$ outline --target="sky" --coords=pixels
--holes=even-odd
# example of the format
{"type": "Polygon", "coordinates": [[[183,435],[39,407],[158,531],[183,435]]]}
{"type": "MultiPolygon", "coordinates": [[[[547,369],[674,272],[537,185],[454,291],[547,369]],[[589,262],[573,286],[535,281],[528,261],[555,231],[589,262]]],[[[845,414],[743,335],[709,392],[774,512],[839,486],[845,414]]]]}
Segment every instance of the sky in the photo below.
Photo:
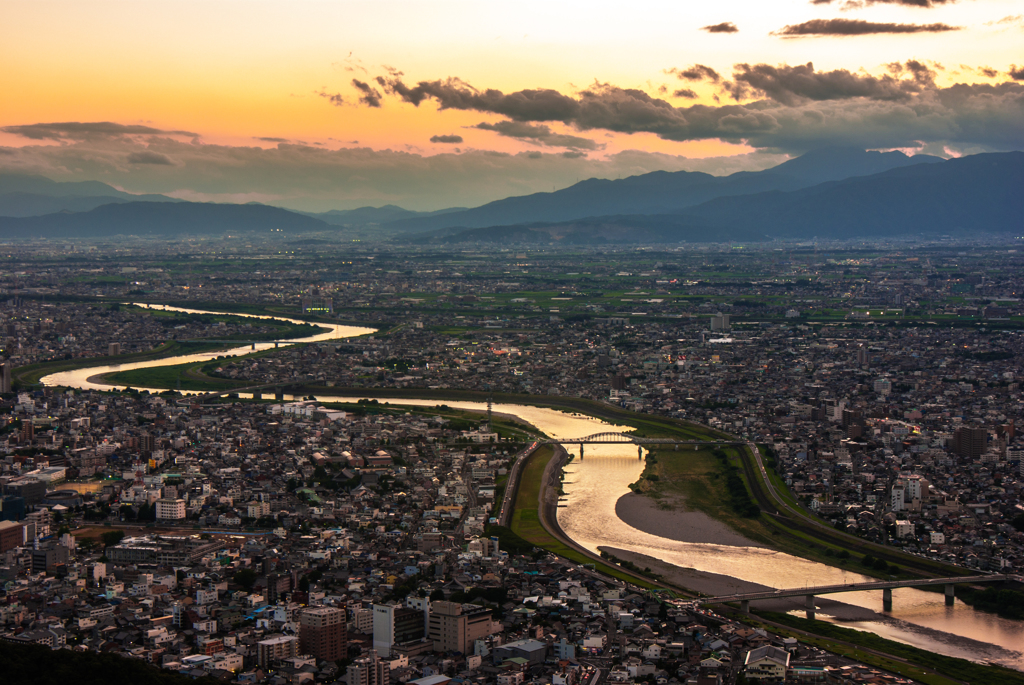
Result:
{"type": "Polygon", "coordinates": [[[259,202],[313,211],[394,204],[419,211],[478,204],[508,196],[562,188],[589,177],[615,178],[658,170],[724,173],[767,168],[813,148],[842,145],[948,156],[1024,148],[1024,0],[820,0],[618,1],[374,0],[3,0],[0,19],[0,172],[36,173],[58,180],[99,180],[129,192],[161,193],[194,201],[259,202]]]}

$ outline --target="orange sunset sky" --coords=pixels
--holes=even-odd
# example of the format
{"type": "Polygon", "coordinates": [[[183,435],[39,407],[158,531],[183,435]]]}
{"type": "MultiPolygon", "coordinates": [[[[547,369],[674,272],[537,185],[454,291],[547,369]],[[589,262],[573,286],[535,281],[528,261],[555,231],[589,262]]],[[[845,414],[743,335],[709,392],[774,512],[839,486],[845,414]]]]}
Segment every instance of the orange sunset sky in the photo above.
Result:
{"type": "Polygon", "coordinates": [[[564,187],[589,176],[616,177],[661,169],[720,173],[765,168],[812,148],[837,144],[948,155],[1022,148],[1024,139],[1024,3],[1020,0],[779,0],[771,2],[636,2],[350,1],[162,0],[105,1],[5,0],[0,43],[0,171],[41,174],[57,180],[99,180],[131,192],[158,192],[192,200],[256,201],[313,210],[395,203],[414,210],[474,205],[505,196],[564,187]]]}

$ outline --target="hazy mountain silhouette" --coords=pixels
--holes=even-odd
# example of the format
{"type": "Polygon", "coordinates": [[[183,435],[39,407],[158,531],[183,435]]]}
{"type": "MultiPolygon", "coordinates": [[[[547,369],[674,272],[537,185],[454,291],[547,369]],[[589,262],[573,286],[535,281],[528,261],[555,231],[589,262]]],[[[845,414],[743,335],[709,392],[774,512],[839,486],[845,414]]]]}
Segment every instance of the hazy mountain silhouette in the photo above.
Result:
{"type": "Polygon", "coordinates": [[[268,234],[272,231],[293,234],[330,231],[332,227],[320,220],[278,208],[254,203],[245,205],[227,204],[148,202],[133,202],[120,204],[107,204],[87,212],[50,214],[43,216],[16,218],[0,216],[0,235],[6,239],[28,237],[79,238],[119,235],[133,235],[220,234],[230,232],[268,234]]]}
{"type": "Polygon", "coordinates": [[[16,217],[39,216],[52,213],[89,211],[105,204],[133,202],[180,202],[164,195],[152,194],[136,195],[120,191],[104,183],[92,181],[74,182],[58,182],[42,176],[0,173],[0,216],[16,217]]]}
{"type": "Polygon", "coordinates": [[[873,175],[828,182],[790,192],[775,191],[715,199],[680,211],[664,214],[595,216],[564,222],[547,222],[454,231],[450,230],[403,238],[412,242],[544,242],[571,243],[696,242],[785,238],[894,238],[949,235],[959,237],[983,234],[1024,234],[1024,152],[982,154],[931,164],[904,166],[873,175]]]}
{"type": "Polygon", "coordinates": [[[758,172],[740,172],[722,178],[699,172],[654,172],[618,180],[590,179],[559,191],[506,198],[476,208],[429,217],[404,218],[387,224],[383,228],[404,231],[425,231],[454,227],[472,228],[538,222],[558,222],[602,215],[671,213],[718,197],[744,195],[767,191],[791,191],[824,182],[877,173],[894,168],[939,162],[941,158],[924,155],[910,157],[899,151],[884,153],[845,147],[834,147],[814,151],[770,169],[758,172]]]}
{"type": "Polygon", "coordinates": [[[388,204],[380,207],[372,207],[368,206],[350,210],[331,210],[327,212],[319,213],[301,212],[307,215],[321,220],[329,224],[348,227],[359,226],[371,226],[384,224],[412,218],[433,216],[453,212],[462,211],[466,208],[452,208],[440,210],[433,212],[418,212],[405,209],[395,205],[388,204]]]}

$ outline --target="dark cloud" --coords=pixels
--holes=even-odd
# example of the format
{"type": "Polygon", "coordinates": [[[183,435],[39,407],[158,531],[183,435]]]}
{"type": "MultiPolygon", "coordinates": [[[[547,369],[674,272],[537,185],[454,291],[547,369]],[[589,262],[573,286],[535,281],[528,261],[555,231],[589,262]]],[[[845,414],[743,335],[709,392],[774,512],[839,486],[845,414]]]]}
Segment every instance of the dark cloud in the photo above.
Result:
{"type": "Polygon", "coordinates": [[[739,31],[738,27],[732,22],[724,22],[702,27],[700,30],[710,33],[735,33],[739,31]]]}
{"type": "Polygon", "coordinates": [[[569,150],[571,151],[566,151],[560,154],[562,157],[568,159],[576,159],[586,157],[587,153],[582,151],[574,150],[569,150]]]}
{"type": "MultiPolygon", "coordinates": [[[[954,4],[958,0],[847,0],[844,4],[844,9],[851,8],[856,8],[868,5],[883,4],[908,6],[910,7],[931,8],[944,5],[954,4]]],[[[812,0],[811,4],[818,5],[826,5],[831,4],[833,0],[812,0]]]]}
{"type": "Polygon", "coordinates": [[[518,121],[561,121],[575,116],[579,110],[579,103],[573,98],[550,89],[525,90],[507,95],[495,89],[480,91],[456,78],[433,81],[422,81],[410,88],[397,75],[389,78],[377,77],[376,81],[389,93],[398,96],[404,101],[417,106],[427,99],[435,99],[441,109],[485,111],[503,115],[518,121]]]}
{"type": "Polygon", "coordinates": [[[462,136],[456,135],[435,135],[430,138],[430,142],[434,143],[457,144],[464,142],[462,136]]]}
{"type": "Polygon", "coordinates": [[[1012,64],[1008,72],[1011,77],[1015,80],[1024,81],[1024,66],[1018,67],[1012,64]]]}
{"type": "MultiPolygon", "coordinates": [[[[643,91],[596,83],[572,97],[552,90],[527,90],[507,94],[494,89],[479,90],[458,79],[425,81],[409,87],[399,79],[384,79],[388,92],[416,105],[433,99],[442,107],[503,115],[515,122],[560,122],[582,132],[596,130],[621,133],[651,133],[666,140],[681,141],[715,139],[762,148],[799,152],[825,145],[862,145],[866,147],[919,147],[918,141],[941,141],[954,147],[971,146],[992,149],[1018,149],[1024,145],[1024,85],[1011,82],[994,85],[973,84],[941,89],[934,84],[934,71],[925,64],[914,60],[891,66],[889,75],[875,76],[845,71],[815,72],[812,65],[797,66],[736,65],[735,80],[721,85],[730,94],[765,98],[744,104],[677,106],[643,91]]],[[[495,130],[512,122],[486,125],[495,130]]]]}
{"type": "Polygon", "coordinates": [[[884,23],[847,19],[816,19],[797,24],[789,25],[770,34],[784,37],[805,36],[848,36],[878,34],[936,33],[961,30],[962,27],[952,26],[942,23],[922,24],[884,23]]]}
{"type": "Polygon", "coordinates": [[[997,70],[990,67],[979,67],[978,71],[983,75],[989,78],[995,78],[999,73],[997,70]]]}
{"type": "Polygon", "coordinates": [[[754,96],[765,97],[787,105],[794,105],[804,101],[838,100],[863,97],[877,100],[892,101],[906,100],[915,94],[934,86],[935,73],[919,62],[912,60],[903,65],[896,63],[889,65],[891,74],[879,77],[842,70],[816,73],[812,63],[792,66],[784,65],[779,66],[739,64],[734,67],[733,81],[725,87],[736,101],[754,96]],[[904,73],[910,74],[910,78],[897,78],[904,73]]]}
{"type": "Polygon", "coordinates": [[[515,121],[502,121],[494,124],[486,123],[477,124],[474,128],[495,132],[502,136],[514,138],[549,147],[562,147],[580,150],[596,150],[601,147],[593,140],[577,136],[555,133],[546,125],[537,125],[515,121]]]}
{"type": "Polygon", "coordinates": [[[720,73],[708,66],[700,64],[695,64],[685,70],[671,69],[666,72],[674,74],[681,80],[694,81],[702,81],[706,80],[717,84],[721,79],[720,73]]]}
{"type": "Polygon", "coordinates": [[[673,92],[673,97],[679,98],[694,99],[698,97],[696,92],[691,89],[679,89],[673,92]]]}
{"type": "Polygon", "coordinates": [[[63,122],[59,123],[42,123],[1,127],[1,131],[34,140],[88,140],[110,138],[118,138],[135,135],[179,135],[197,137],[196,133],[178,130],[164,130],[142,125],[126,125],[109,122],[63,122]]]}
{"type": "Polygon", "coordinates": [[[276,137],[256,137],[253,139],[265,142],[278,143],[286,143],[290,142],[288,139],[276,137]]]}
{"type": "Polygon", "coordinates": [[[339,93],[329,93],[325,90],[322,90],[316,93],[319,96],[329,100],[334,106],[342,106],[345,104],[345,100],[343,96],[339,93]]]}
{"type": "Polygon", "coordinates": [[[380,108],[381,104],[382,96],[381,92],[367,83],[353,78],[352,85],[362,94],[358,97],[360,102],[372,108],[380,108]]]}
{"type": "Polygon", "coordinates": [[[139,164],[162,165],[173,166],[172,160],[167,156],[160,153],[146,150],[148,151],[142,151],[130,153],[127,157],[127,161],[132,164],[139,164]]]}

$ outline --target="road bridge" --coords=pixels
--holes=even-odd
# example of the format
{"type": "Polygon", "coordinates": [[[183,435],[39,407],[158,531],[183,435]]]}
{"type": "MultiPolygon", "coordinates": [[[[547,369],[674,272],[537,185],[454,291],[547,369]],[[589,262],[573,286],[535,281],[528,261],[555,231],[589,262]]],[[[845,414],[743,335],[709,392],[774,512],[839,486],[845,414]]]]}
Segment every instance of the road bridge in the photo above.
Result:
{"type": "Polygon", "coordinates": [[[643,447],[657,445],[672,445],[677,450],[682,446],[693,446],[695,450],[704,447],[737,446],[744,446],[746,442],[728,439],[720,440],[680,440],[669,438],[652,438],[632,435],[628,433],[614,432],[604,432],[580,438],[566,439],[553,439],[541,441],[541,444],[579,445],[581,462],[584,456],[584,444],[634,444],[638,446],[638,458],[642,459],[643,447]]]}
{"type": "Polygon", "coordinates": [[[869,582],[782,589],[768,591],[717,596],[699,600],[701,604],[719,604],[739,601],[743,611],[748,614],[750,601],[796,597],[806,597],[805,609],[808,619],[815,619],[815,597],[819,595],[872,590],[883,590],[883,611],[892,611],[892,589],[910,587],[944,586],[946,606],[954,606],[954,585],[962,583],[973,584],[999,582],[1011,579],[1011,576],[998,574],[889,581],[873,581],[869,582]]]}

